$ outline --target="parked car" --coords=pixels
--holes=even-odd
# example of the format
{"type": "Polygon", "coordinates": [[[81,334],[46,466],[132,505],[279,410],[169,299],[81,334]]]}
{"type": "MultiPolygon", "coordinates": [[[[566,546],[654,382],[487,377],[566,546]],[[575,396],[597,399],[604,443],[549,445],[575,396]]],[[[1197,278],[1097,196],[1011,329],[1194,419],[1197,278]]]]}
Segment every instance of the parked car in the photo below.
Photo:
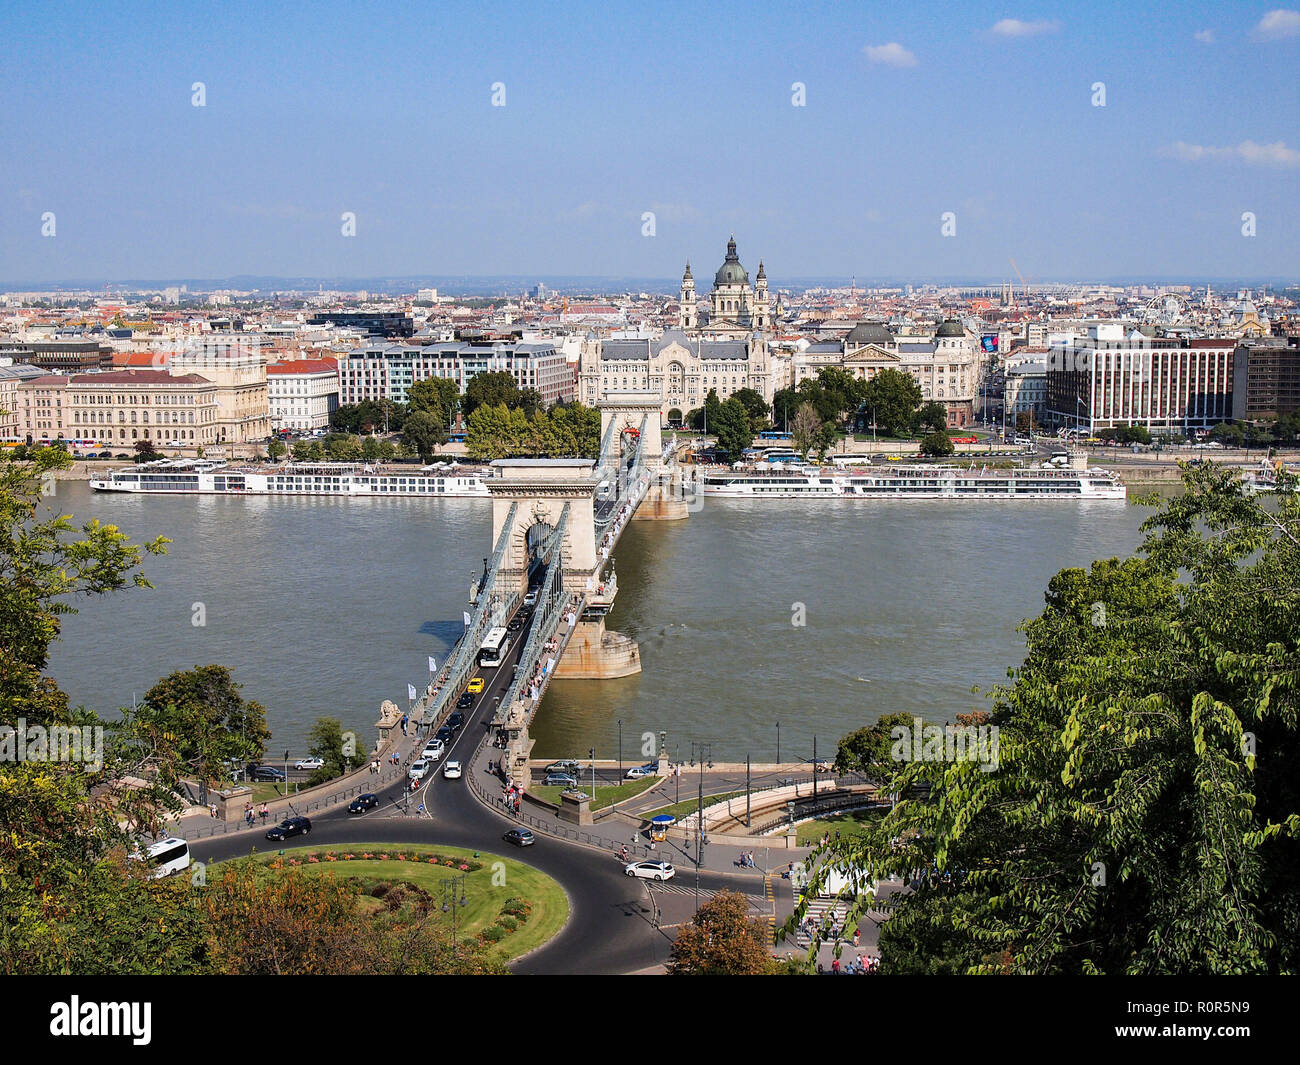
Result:
{"type": "Polygon", "coordinates": [[[408,771],[408,778],[418,781],[423,779],[429,771],[430,767],[429,762],[423,758],[421,758],[412,763],[408,771]]]}
{"type": "Polygon", "coordinates": [[[504,833],[503,837],[507,842],[520,847],[530,846],[535,844],[535,837],[531,830],[519,828],[513,828],[504,833]]]}
{"type": "Polygon", "coordinates": [[[459,698],[457,704],[457,709],[468,709],[472,707],[474,702],[474,695],[466,690],[459,698]]]}
{"type": "Polygon", "coordinates": [[[675,869],[670,862],[662,861],[642,861],[628,864],[625,868],[626,875],[638,878],[665,881],[675,876],[675,869]]]}
{"type": "Polygon", "coordinates": [[[460,762],[456,760],[450,760],[445,764],[442,775],[446,779],[460,779],[462,775],[462,767],[460,762]]]}
{"type": "Polygon", "coordinates": [[[577,761],[572,759],[562,759],[554,762],[546,766],[544,772],[548,774],[569,774],[575,776],[583,770],[583,765],[577,761]]]}
{"type": "Polygon", "coordinates": [[[446,750],[445,744],[439,740],[435,739],[428,742],[421,753],[421,758],[428,761],[436,761],[442,757],[446,750]]]}
{"type": "Polygon", "coordinates": [[[284,771],[274,766],[256,766],[251,770],[250,775],[252,780],[258,782],[283,782],[287,779],[284,771]]]}
{"type": "Polygon", "coordinates": [[[366,793],[359,796],[350,803],[348,807],[349,814],[360,814],[379,805],[379,797],[373,793],[366,793]]]}
{"type": "Polygon", "coordinates": [[[547,773],[544,778],[543,783],[546,786],[559,786],[571,788],[577,788],[577,779],[571,775],[560,773],[547,773]]]}
{"type": "Polygon", "coordinates": [[[446,726],[454,731],[461,729],[464,723],[464,717],[463,713],[457,711],[450,714],[447,720],[446,726]]]}
{"type": "Polygon", "coordinates": [[[309,770],[313,771],[324,767],[324,759],[317,757],[308,757],[295,762],[294,768],[298,770],[309,770]]]}
{"type": "Polygon", "coordinates": [[[274,841],[282,841],[298,835],[304,835],[310,833],[311,823],[307,817],[292,817],[284,820],[278,825],[267,831],[265,838],[274,841]]]}

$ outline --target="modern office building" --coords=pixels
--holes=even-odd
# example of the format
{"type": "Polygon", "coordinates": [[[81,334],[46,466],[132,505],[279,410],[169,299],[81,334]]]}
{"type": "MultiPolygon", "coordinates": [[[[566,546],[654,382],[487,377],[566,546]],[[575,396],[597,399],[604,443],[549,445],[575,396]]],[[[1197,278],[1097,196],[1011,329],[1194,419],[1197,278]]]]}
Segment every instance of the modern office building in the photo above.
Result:
{"type": "Polygon", "coordinates": [[[1232,418],[1236,421],[1271,421],[1300,409],[1300,337],[1264,337],[1240,341],[1233,352],[1232,418]]]}
{"type": "Polygon", "coordinates": [[[0,343],[0,358],[12,358],[15,364],[23,363],[35,366],[47,372],[75,373],[112,368],[113,348],[99,340],[75,340],[48,340],[14,341],[0,343]]]}
{"type": "Polygon", "coordinates": [[[1052,423],[1092,433],[1099,429],[1126,424],[1183,432],[1206,427],[1232,418],[1234,338],[1183,340],[1148,336],[1135,331],[1127,335],[1119,324],[1093,325],[1087,337],[1050,348],[1047,361],[1047,416],[1052,423]]]}
{"type": "Polygon", "coordinates": [[[401,311],[341,311],[314,313],[307,323],[313,325],[331,324],[338,326],[362,330],[369,335],[391,338],[402,338],[411,337],[415,331],[414,320],[411,315],[401,311]]]}
{"type": "Polygon", "coordinates": [[[536,389],[546,405],[574,399],[574,378],[567,359],[551,342],[493,342],[477,343],[458,341],[423,345],[372,343],[350,350],[337,351],[339,402],[344,405],[384,399],[407,403],[407,391],[414,382],[437,377],[454,380],[462,394],[475,374],[504,371],[513,375],[520,389],[536,389]]]}

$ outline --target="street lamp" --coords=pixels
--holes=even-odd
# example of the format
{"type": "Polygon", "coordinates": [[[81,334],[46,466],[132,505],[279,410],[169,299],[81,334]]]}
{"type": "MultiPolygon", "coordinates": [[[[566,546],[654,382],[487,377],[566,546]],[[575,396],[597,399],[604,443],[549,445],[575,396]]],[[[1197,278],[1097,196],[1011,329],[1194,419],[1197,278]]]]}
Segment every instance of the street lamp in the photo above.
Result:
{"type": "Polygon", "coordinates": [[[589,749],[589,758],[591,762],[592,780],[592,797],[594,800],[596,792],[596,778],[595,755],[594,747],[589,749]]]}
{"type": "Polygon", "coordinates": [[[622,742],[622,721],[618,718],[618,771],[620,780],[622,779],[623,769],[622,742]]]}
{"type": "Polygon", "coordinates": [[[778,720],[776,724],[776,762],[779,766],[781,760],[780,757],[780,724],[778,720]]]}

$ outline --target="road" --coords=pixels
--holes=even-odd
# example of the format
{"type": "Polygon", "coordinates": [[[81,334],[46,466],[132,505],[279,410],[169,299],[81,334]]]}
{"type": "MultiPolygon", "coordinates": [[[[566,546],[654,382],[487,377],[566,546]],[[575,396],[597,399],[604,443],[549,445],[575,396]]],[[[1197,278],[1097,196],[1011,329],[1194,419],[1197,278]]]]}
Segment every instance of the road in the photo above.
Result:
{"type": "MultiPolygon", "coordinates": [[[[613,974],[641,971],[666,963],[671,947],[671,931],[655,927],[657,906],[646,883],[623,875],[623,866],[614,855],[538,834],[536,846],[516,850],[501,837],[513,821],[484,807],[469,791],[464,779],[444,779],[441,768],[449,760],[458,760],[471,773],[474,750],[487,731],[497,702],[508,687],[529,629],[526,624],[500,667],[478,671],[486,683],[443,759],[415,793],[399,782],[380,791],[381,806],[355,817],[342,808],[312,817],[311,832],[284,847],[373,843],[442,844],[507,855],[537,868],[559,882],[568,896],[571,911],[568,925],[548,943],[511,966],[516,973],[613,974]]],[[[195,841],[190,846],[195,858],[208,863],[282,849],[282,845],[266,841],[261,834],[238,834],[195,841]]],[[[706,872],[699,877],[702,893],[737,886],[754,893],[761,879],[706,872]]],[[[694,870],[680,869],[677,885],[689,884],[693,912],[694,870]]]]}

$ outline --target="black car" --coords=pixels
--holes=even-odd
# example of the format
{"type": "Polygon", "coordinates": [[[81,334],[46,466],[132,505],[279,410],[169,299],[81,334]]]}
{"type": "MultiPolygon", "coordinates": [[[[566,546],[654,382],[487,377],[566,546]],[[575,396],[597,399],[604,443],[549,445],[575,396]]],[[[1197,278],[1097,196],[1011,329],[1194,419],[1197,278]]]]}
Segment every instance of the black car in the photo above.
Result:
{"type": "Polygon", "coordinates": [[[523,620],[517,616],[512,618],[507,625],[507,631],[511,633],[518,632],[523,626],[523,620]]]}
{"type": "Polygon", "coordinates": [[[473,694],[466,691],[459,698],[457,704],[457,709],[467,709],[473,706],[474,700],[473,694]]]}
{"type": "Polygon", "coordinates": [[[379,797],[373,793],[367,793],[359,796],[350,803],[348,807],[349,814],[360,814],[379,805],[379,797]]]}
{"type": "Polygon", "coordinates": [[[283,841],[298,835],[304,835],[310,832],[311,826],[310,820],[305,817],[292,817],[283,821],[266,833],[266,839],[274,841],[283,841]]]}
{"type": "Polygon", "coordinates": [[[448,726],[443,726],[438,729],[435,734],[434,739],[441,742],[445,745],[450,744],[454,737],[453,729],[448,726]]]}
{"type": "Polygon", "coordinates": [[[251,780],[258,782],[284,782],[286,778],[285,772],[282,770],[273,766],[257,766],[250,769],[251,780]]]}
{"type": "Polygon", "coordinates": [[[534,845],[535,841],[535,837],[531,830],[518,828],[508,830],[504,835],[503,838],[514,845],[521,847],[534,845]]]}
{"type": "Polygon", "coordinates": [[[464,717],[463,713],[456,711],[449,715],[446,726],[454,731],[462,728],[464,724],[464,717]]]}

